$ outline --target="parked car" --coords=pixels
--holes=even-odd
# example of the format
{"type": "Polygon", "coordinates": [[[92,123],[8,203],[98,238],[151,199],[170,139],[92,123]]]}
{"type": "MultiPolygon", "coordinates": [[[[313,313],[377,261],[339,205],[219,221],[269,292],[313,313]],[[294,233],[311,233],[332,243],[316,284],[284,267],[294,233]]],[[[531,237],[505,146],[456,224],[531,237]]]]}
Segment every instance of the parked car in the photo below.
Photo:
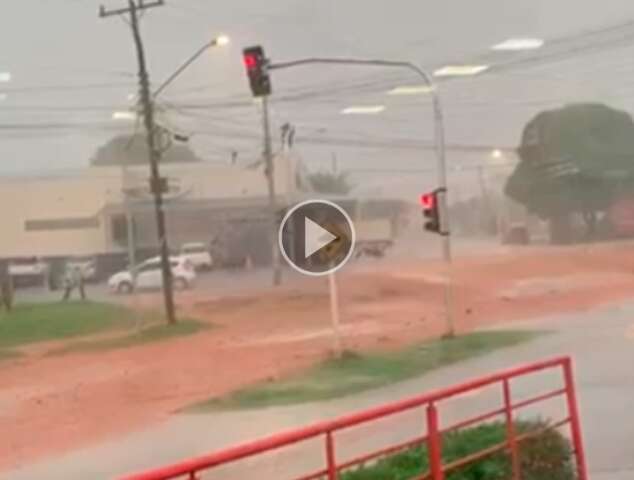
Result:
{"type": "MultiPolygon", "coordinates": [[[[160,257],[152,257],[131,270],[117,272],[108,279],[109,290],[113,293],[127,294],[137,289],[141,290],[146,289],[158,289],[162,288],[163,283],[160,257]]],[[[192,263],[186,258],[179,256],[177,257],[170,257],[170,262],[173,278],[173,285],[176,290],[184,290],[192,287],[196,279],[196,274],[192,263]]]]}
{"type": "Polygon", "coordinates": [[[84,280],[88,281],[92,281],[96,280],[97,272],[96,265],[96,261],[95,257],[91,256],[77,256],[79,257],[74,257],[68,260],[66,264],[67,268],[73,269],[78,268],[81,272],[84,280]]]}
{"type": "Polygon", "coordinates": [[[187,243],[182,245],[180,252],[180,256],[188,259],[193,265],[196,270],[208,270],[212,268],[214,261],[210,253],[210,248],[203,243],[197,243],[187,243]]]}
{"type": "Polygon", "coordinates": [[[47,281],[49,273],[49,265],[38,257],[25,257],[12,260],[9,264],[8,271],[15,285],[36,284],[44,285],[47,281]]]}

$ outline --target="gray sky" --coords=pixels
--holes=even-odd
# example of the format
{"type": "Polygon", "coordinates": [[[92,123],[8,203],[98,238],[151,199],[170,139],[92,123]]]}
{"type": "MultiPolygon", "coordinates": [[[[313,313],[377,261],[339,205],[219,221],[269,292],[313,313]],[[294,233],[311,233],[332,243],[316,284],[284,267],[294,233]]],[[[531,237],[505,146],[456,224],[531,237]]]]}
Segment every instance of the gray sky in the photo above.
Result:
{"type": "MultiPolygon", "coordinates": [[[[516,146],[523,124],[539,110],[572,101],[598,100],[634,112],[634,73],[629,60],[634,57],[634,27],[597,36],[597,40],[611,43],[598,52],[572,56],[566,52],[584,42],[584,32],[605,28],[634,19],[634,1],[597,2],[574,0],[541,0],[528,2],[447,0],[433,2],[426,0],[268,0],[166,0],[167,6],[149,11],[142,20],[152,78],[156,85],[209,38],[223,31],[232,38],[231,47],[209,51],[163,95],[164,120],[186,132],[194,132],[191,142],[197,153],[208,161],[227,162],[232,149],[238,150],[243,161],[253,160],[261,149],[258,110],[251,100],[241,61],[241,47],[261,43],[274,62],[308,56],[349,56],[411,60],[430,70],[451,62],[483,61],[495,65],[526,58],[492,55],[490,45],[516,35],[546,38],[547,46],[539,56],[561,47],[555,39],[574,36],[554,61],[526,60],[526,64],[469,79],[444,82],[439,87],[445,105],[448,144],[516,146]]],[[[0,71],[11,71],[12,81],[0,87],[6,98],[0,102],[0,174],[61,170],[85,166],[95,148],[114,134],[133,130],[135,125],[111,121],[111,112],[129,107],[128,95],[136,91],[135,58],[129,28],[117,18],[98,20],[98,0],[4,0],[0,28],[0,71]]],[[[274,73],[273,121],[276,127],[287,121],[297,125],[298,147],[310,168],[328,165],[334,152],[341,168],[435,167],[432,153],[410,148],[413,141],[431,142],[432,128],[427,97],[388,98],[384,92],[395,85],[419,83],[409,73],[379,69],[313,67],[274,73]],[[386,104],[386,113],[369,117],[338,115],[342,107],[360,104],[386,104]]],[[[449,159],[453,166],[488,161],[486,152],[467,154],[450,151],[449,159]]],[[[105,0],[107,8],[125,6],[125,0],[105,0]]]]}

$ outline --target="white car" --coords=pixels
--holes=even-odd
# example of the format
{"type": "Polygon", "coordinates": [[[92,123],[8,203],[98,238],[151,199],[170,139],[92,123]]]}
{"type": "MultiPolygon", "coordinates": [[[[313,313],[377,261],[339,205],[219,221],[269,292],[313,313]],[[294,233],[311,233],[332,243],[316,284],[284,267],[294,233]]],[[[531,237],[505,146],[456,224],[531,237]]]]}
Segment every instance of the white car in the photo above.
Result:
{"type": "Polygon", "coordinates": [[[188,259],[193,265],[196,270],[210,270],[213,265],[213,260],[208,247],[203,243],[187,243],[182,245],[180,252],[180,256],[188,259]]]}
{"type": "MultiPolygon", "coordinates": [[[[153,257],[140,264],[132,270],[118,272],[111,276],[108,281],[108,285],[111,292],[125,294],[130,293],[136,289],[158,289],[162,288],[163,283],[160,257],[153,257]]],[[[174,288],[178,290],[184,290],[193,286],[196,279],[196,274],[192,264],[188,259],[181,257],[170,257],[170,263],[172,272],[174,288]]]]}

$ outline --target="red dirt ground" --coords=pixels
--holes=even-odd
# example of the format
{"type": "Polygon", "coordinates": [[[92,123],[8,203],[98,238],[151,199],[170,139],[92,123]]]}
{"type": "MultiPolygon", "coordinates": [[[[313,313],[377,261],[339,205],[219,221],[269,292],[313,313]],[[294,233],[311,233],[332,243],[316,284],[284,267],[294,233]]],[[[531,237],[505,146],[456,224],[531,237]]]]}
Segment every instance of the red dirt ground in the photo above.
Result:
{"type": "MultiPolygon", "coordinates": [[[[44,349],[34,349],[21,359],[3,361],[0,370],[0,471],[124,434],[163,420],[182,407],[260,380],[269,380],[309,366],[330,355],[329,306],[325,279],[307,279],[276,290],[270,289],[238,297],[212,298],[201,292],[188,293],[179,298],[180,311],[220,326],[194,336],[110,352],[68,354],[63,356],[45,356],[44,349]]],[[[461,332],[483,326],[560,312],[581,310],[634,296],[634,260],[629,259],[631,247],[625,244],[584,248],[528,249],[503,254],[457,259],[453,271],[456,328],[461,332]]],[[[440,262],[378,263],[375,268],[340,274],[342,325],[345,347],[358,350],[390,349],[440,335],[444,332],[443,288],[444,268],[440,262]]],[[[158,301],[157,296],[147,296],[142,303],[151,304],[158,301]]]]}

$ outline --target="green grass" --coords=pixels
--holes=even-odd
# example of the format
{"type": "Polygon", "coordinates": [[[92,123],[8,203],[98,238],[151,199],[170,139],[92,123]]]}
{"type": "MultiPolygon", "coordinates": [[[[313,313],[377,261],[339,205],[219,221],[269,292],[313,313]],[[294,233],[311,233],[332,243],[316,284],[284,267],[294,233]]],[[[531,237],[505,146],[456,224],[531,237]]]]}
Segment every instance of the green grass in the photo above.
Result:
{"type": "Polygon", "coordinates": [[[209,328],[209,326],[194,320],[184,319],[174,325],[160,324],[156,324],[125,335],[109,338],[89,340],[82,340],[71,343],[59,349],[50,352],[51,355],[57,355],[75,352],[81,352],[100,351],[126,348],[194,334],[204,329],[209,328]]]}
{"type": "Polygon", "coordinates": [[[262,383],[240,390],[219,398],[214,398],[190,407],[189,411],[198,412],[219,409],[234,409],[257,408],[268,406],[296,404],[315,401],[329,400],[387,385],[420,375],[436,368],[487,353],[500,348],[516,345],[534,338],[541,333],[521,331],[491,331],[470,334],[449,339],[431,341],[416,347],[397,352],[362,356],[352,353],[347,353],[341,358],[326,361],[296,376],[285,380],[262,383]]]}
{"type": "MultiPolygon", "coordinates": [[[[523,480],[572,480],[576,478],[572,462],[572,452],[569,442],[556,430],[547,430],[539,435],[525,440],[520,445],[520,466],[523,480]]],[[[427,446],[423,445],[388,457],[376,462],[342,474],[340,480],[408,480],[419,477],[429,471],[427,446]]],[[[448,464],[504,442],[506,437],[506,423],[498,422],[483,425],[443,435],[443,463],[448,464]]],[[[504,450],[447,474],[447,480],[506,480],[512,477],[510,457],[504,450]]],[[[539,432],[544,430],[547,424],[541,420],[516,422],[517,433],[539,432]]]]}
{"type": "Polygon", "coordinates": [[[67,344],[53,350],[49,354],[61,354],[79,351],[97,351],[126,348],[177,337],[193,334],[208,326],[187,318],[174,325],[165,325],[161,315],[153,312],[135,312],[125,307],[104,303],[86,302],[50,303],[17,305],[11,313],[0,313],[0,360],[12,358],[20,354],[16,348],[39,342],[69,340],[67,344]],[[95,334],[112,334],[105,338],[81,339],[95,334]]]}
{"type": "Polygon", "coordinates": [[[103,303],[85,302],[51,303],[16,305],[12,312],[0,314],[0,349],[6,349],[44,341],[59,340],[89,335],[126,327],[134,324],[134,314],[126,308],[103,303]]]}

